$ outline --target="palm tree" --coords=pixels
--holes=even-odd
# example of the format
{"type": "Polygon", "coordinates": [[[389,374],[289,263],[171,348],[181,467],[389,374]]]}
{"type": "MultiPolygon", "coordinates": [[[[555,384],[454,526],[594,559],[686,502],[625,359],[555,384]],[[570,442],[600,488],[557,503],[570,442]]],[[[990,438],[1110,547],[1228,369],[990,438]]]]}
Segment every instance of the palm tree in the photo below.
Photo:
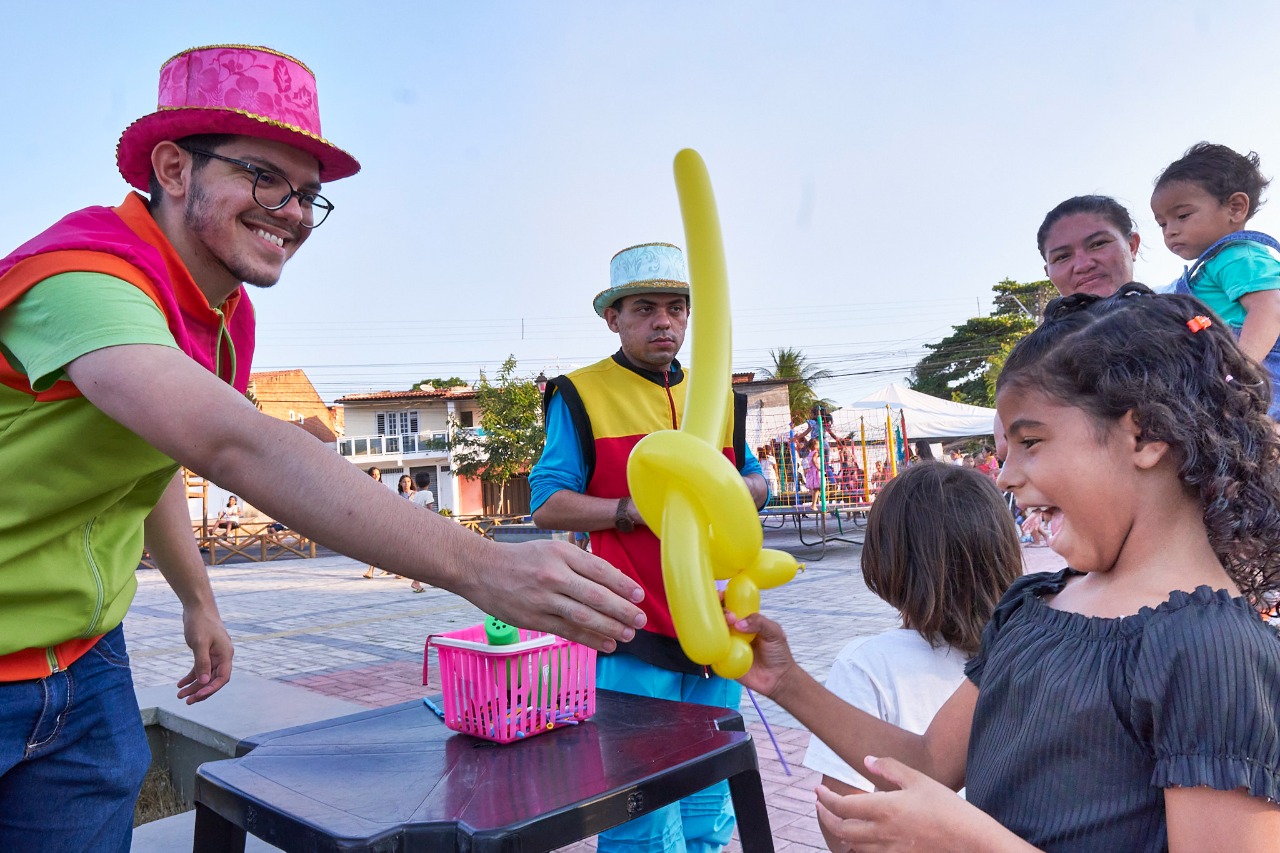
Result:
{"type": "Polygon", "coordinates": [[[788,388],[790,413],[792,422],[801,421],[805,419],[813,405],[828,402],[819,398],[814,390],[813,386],[822,381],[834,377],[830,370],[818,368],[808,363],[807,359],[800,349],[781,348],[777,350],[770,350],[770,355],[773,361],[773,368],[762,368],[760,372],[767,378],[778,379],[793,379],[788,388]]]}

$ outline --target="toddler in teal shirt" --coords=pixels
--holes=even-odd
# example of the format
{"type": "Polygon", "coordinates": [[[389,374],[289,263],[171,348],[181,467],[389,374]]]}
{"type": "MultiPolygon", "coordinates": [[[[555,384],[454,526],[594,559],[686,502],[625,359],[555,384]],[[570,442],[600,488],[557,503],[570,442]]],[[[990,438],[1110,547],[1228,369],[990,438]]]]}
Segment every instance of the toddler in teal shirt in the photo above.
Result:
{"type": "Polygon", "coordinates": [[[1195,262],[1174,285],[1175,292],[1191,293],[1207,304],[1237,335],[1242,351],[1266,367],[1272,383],[1272,401],[1269,412],[1273,419],[1280,419],[1277,391],[1280,383],[1280,262],[1275,253],[1280,246],[1270,235],[1241,229],[1260,207],[1262,191],[1271,183],[1260,173],[1258,154],[1250,152],[1246,157],[1225,146],[1201,142],[1190,148],[1183,157],[1166,168],[1157,178],[1150,205],[1167,247],[1182,259],[1195,262]]]}

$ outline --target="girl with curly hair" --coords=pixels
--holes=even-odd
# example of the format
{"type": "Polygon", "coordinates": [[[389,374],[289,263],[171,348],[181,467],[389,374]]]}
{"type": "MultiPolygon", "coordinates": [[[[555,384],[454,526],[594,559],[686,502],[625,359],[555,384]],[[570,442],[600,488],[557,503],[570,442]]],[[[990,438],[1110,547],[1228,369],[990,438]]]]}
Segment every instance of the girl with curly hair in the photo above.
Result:
{"type": "Polygon", "coordinates": [[[1107,299],[1082,293],[1050,302],[1044,324],[1013,349],[997,384],[997,407],[1010,448],[998,484],[1049,519],[1050,545],[1071,568],[1017,579],[997,606],[963,682],[922,735],[911,734],[843,704],[796,665],[776,624],[758,615],[729,621],[739,630],[757,633],[755,663],[743,682],[784,706],[853,766],[864,766],[880,792],[842,797],[818,787],[819,818],[827,834],[855,849],[1126,851],[1272,851],[1280,834],[1280,637],[1259,618],[1258,607],[1280,584],[1280,446],[1266,410],[1271,397],[1267,375],[1198,299],[1127,284],[1107,299]],[[968,803],[951,793],[965,784],[968,803]]]}

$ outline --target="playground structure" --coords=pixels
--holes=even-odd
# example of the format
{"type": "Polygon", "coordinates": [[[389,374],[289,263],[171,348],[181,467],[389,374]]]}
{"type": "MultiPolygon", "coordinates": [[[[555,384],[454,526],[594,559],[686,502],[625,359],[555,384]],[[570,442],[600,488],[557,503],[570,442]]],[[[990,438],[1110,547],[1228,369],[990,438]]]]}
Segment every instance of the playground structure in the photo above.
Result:
{"type": "Polygon", "coordinates": [[[880,410],[844,411],[838,431],[830,414],[819,407],[817,418],[798,425],[785,422],[765,425],[760,446],[771,449],[777,466],[777,484],[771,483],[770,499],[760,513],[762,523],[767,527],[779,528],[793,522],[802,544],[823,549],[810,560],[822,559],[828,541],[861,542],[860,530],[879,490],[907,464],[907,423],[905,413],[887,406],[880,410]],[[805,479],[805,468],[816,468],[818,476],[805,479]],[[816,452],[818,463],[811,463],[807,457],[816,452]]]}

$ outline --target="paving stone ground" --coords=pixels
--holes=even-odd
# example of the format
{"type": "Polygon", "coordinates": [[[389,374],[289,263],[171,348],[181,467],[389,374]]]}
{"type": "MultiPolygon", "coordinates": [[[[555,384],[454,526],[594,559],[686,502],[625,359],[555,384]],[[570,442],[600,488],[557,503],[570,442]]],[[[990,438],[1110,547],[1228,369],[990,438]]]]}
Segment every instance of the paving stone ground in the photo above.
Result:
{"type": "MultiPolygon", "coordinates": [[[[430,685],[422,686],[423,643],[428,634],[460,629],[479,622],[484,615],[470,603],[447,591],[431,588],[422,594],[410,594],[408,581],[388,577],[360,578],[365,565],[339,555],[313,558],[227,565],[209,569],[221,612],[236,645],[234,672],[253,674],[377,708],[436,692],[433,654],[430,685]]],[[[823,680],[838,650],[852,638],[897,626],[896,612],[865,589],[859,570],[860,546],[849,542],[830,542],[825,549],[802,547],[793,528],[766,531],[766,547],[785,549],[807,564],[804,571],[783,588],[764,591],[762,609],[786,628],[794,654],[806,670],[823,680]]],[[[790,772],[789,776],[748,696],[740,709],[756,741],[771,826],[779,853],[825,850],[813,808],[813,789],[821,777],[801,764],[811,734],[765,697],[757,697],[790,772]]],[[[136,684],[141,687],[174,683],[191,667],[191,657],[182,640],[181,606],[157,572],[140,569],[138,593],[125,623],[136,684]]],[[[1058,569],[1062,561],[1046,549],[1026,549],[1028,564],[1033,570],[1058,569]]],[[[595,850],[594,840],[563,848],[567,851],[595,850]]],[[[726,851],[741,851],[736,838],[726,851]]]]}

